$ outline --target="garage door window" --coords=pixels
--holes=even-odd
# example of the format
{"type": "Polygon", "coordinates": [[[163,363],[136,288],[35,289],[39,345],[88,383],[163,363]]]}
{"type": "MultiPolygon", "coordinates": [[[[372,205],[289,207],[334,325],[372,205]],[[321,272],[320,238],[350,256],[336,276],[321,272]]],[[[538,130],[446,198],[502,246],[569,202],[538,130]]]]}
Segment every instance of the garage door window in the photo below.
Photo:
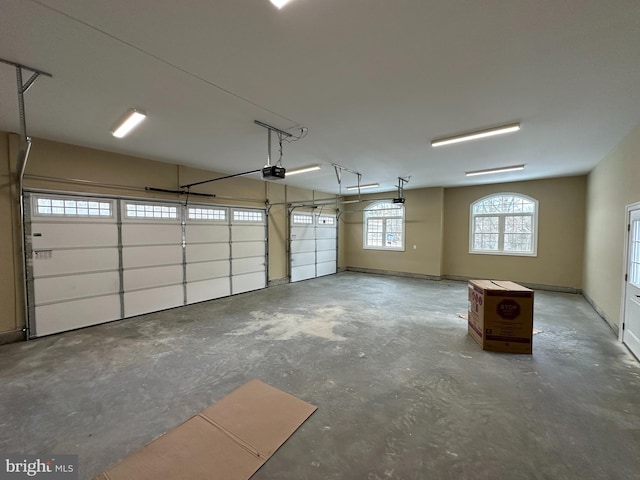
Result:
{"type": "Polygon", "coordinates": [[[522,195],[510,193],[502,193],[481,198],[471,205],[470,222],[470,253],[531,256],[535,256],[537,249],[537,222],[538,202],[533,198],[522,195]]]}
{"type": "Polygon", "coordinates": [[[37,196],[36,198],[34,216],[78,217],[98,217],[103,218],[112,217],[113,213],[112,201],[84,198],[72,199],[66,198],[37,196]]]}
{"type": "Polygon", "coordinates": [[[363,248],[368,249],[391,250],[404,251],[404,206],[400,204],[395,204],[384,201],[374,203],[365,209],[364,214],[364,233],[363,248]]]}
{"type": "Polygon", "coordinates": [[[176,206],[161,205],[153,204],[127,203],[126,204],[125,214],[126,218],[164,219],[178,219],[178,210],[176,206]]]}
{"type": "Polygon", "coordinates": [[[222,209],[208,208],[204,208],[190,207],[188,210],[188,220],[209,220],[226,221],[226,210],[222,209]]]}

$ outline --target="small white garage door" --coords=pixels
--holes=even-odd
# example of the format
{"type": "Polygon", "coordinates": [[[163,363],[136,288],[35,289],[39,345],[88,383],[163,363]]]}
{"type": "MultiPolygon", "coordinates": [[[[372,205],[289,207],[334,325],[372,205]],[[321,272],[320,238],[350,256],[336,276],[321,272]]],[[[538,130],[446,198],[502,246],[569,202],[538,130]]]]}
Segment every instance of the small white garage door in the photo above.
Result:
{"type": "Polygon", "coordinates": [[[122,222],[121,229],[124,308],[124,316],[128,317],[184,305],[182,228],[181,223],[181,209],[179,205],[144,201],[130,201],[126,200],[122,202],[122,222]]]}
{"type": "Polygon", "coordinates": [[[232,208],[231,229],[231,293],[236,294],[258,289],[265,288],[267,280],[266,259],[266,215],[264,210],[232,208]]]}
{"type": "Polygon", "coordinates": [[[337,219],[335,215],[325,214],[317,214],[310,212],[299,212],[293,211],[291,215],[290,226],[290,262],[291,282],[295,282],[326,275],[336,273],[337,263],[337,219]]]}
{"type": "Polygon", "coordinates": [[[267,285],[266,233],[266,211],[262,209],[238,208],[153,201],[43,194],[34,192],[25,196],[26,213],[25,220],[29,323],[29,334],[32,338],[262,288],[267,285]]]}
{"type": "Polygon", "coordinates": [[[78,328],[121,318],[117,209],[115,200],[84,197],[67,197],[48,195],[43,197],[25,196],[25,211],[31,220],[25,227],[26,250],[32,254],[27,255],[29,311],[30,336],[41,336],[78,328]]]}
{"type": "Polygon", "coordinates": [[[187,211],[185,234],[186,254],[186,283],[187,303],[193,303],[231,295],[230,268],[230,240],[229,209],[224,207],[206,206],[190,206],[187,211]]]}

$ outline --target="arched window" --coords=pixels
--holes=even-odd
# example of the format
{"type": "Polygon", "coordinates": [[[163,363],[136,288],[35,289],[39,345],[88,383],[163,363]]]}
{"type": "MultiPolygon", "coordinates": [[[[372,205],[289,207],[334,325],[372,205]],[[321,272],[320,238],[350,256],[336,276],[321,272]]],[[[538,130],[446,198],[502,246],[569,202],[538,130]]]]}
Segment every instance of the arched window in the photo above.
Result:
{"type": "Polygon", "coordinates": [[[364,230],[363,248],[368,249],[397,250],[404,251],[404,206],[401,204],[396,204],[386,201],[379,201],[368,206],[364,211],[364,230]]]}
{"type": "Polygon", "coordinates": [[[533,198],[523,195],[512,193],[500,193],[481,198],[471,205],[470,220],[470,253],[535,256],[537,252],[537,222],[538,202],[533,198]]]}

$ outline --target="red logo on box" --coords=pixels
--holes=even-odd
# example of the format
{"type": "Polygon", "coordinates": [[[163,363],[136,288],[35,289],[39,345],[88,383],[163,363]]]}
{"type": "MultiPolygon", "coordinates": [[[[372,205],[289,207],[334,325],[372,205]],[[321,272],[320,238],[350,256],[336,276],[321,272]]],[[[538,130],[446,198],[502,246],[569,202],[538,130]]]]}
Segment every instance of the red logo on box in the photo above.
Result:
{"type": "Polygon", "coordinates": [[[512,320],[520,315],[520,305],[513,300],[509,299],[504,299],[498,303],[497,308],[497,314],[504,319],[512,320]]]}

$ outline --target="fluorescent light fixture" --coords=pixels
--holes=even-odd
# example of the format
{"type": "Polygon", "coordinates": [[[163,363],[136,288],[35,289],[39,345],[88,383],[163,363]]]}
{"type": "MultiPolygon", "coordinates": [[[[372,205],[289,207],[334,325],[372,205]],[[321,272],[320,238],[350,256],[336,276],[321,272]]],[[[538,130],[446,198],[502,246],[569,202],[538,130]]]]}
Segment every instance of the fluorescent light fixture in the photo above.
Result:
{"type": "Polygon", "coordinates": [[[379,184],[377,183],[373,183],[375,184],[368,184],[357,186],[351,186],[347,187],[347,190],[356,190],[361,189],[359,190],[373,188],[379,187],[379,184]]]}
{"type": "Polygon", "coordinates": [[[526,165],[516,165],[518,166],[513,166],[498,168],[482,170],[466,172],[465,175],[468,176],[473,176],[489,174],[508,172],[515,171],[523,170],[526,165]]]}
{"type": "Polygon", "coordinates": [[[488,129],[471,132],[463,134],[435,139],[431,141],[431,146],[434,147],[472,140],[483,138],[496,135],[514,132],[520,130],[520,124],[517,123],[488,129]]]}
{"type": "Polygon", "coordinates": [[[146,118],[146,113],[143,112],[137,109],[132,109],[125,114],[125,115],[116,125],[111,131],[113,136],[117,138],[121,138],[125,136],[138,125],[146,118]]]}
{"type": "Polygon", "coordinates": [[[290,0],[270,0],[272,4],[276,6],[279,9],[283,8],[290,0]]]}
{"type": "Polygon", "coordinates": [[[305,173],[313,171],[318,170],[321,168],[319,165],[314,165],[312,166],[304,167],[296,169],[286,171],[286,176],[294,175],[296,174],[305,173]]]}

